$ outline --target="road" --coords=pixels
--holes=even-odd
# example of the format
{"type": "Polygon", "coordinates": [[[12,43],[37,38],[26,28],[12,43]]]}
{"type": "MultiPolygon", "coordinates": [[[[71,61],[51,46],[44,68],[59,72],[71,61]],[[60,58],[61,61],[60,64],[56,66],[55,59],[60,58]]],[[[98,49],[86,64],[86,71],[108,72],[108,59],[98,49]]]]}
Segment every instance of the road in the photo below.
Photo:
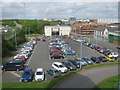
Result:
{"type": "Polygon", "coordinates": [[[63,79],[65,80],[59,84],[56,88],[93,88],[96,84],[105,79],[114,75],[117,75],[118,73],[118,65],[113,65],[115,66],[107,66],[94,68],[82,71],[79,72],[66,78],[67,79],[63,79]]]}
{"type": "MultiPolygon", "coordinates": [[[[27,63],[25,64],[28,64],[29,67],[32,68],[33,72],[34,70],[34,73],[37,68],[43,68],[46,73],[47,69],[51,68],[51,64],[56,61],[61,62],[65,60],[67,60],[74,57],[80,57],[80,43],[78,42],[73,41],[69,39],[64,39],[64,41],[68,43],[77,54],[76,56],[68,56],[64,58],[66,59],[50,59],[49,56],[49,44],[48,40],[45,42],[41,42],[41,41],[37,43],[37,45],[35,47],[34,51],[32,53],[31,57],[29,58],[27,63]]],[[[19,82],[20,78],[21,78],[22,74],[23,71],[5,71],[7,72],[3,72],[2,75],[2,79],[3,83],[12,82],[19,82]]],[[[90,47],[83,46],[83,57],[87,57],[96,56],[102,55],[101,54],[94,50],[89,48],[90,47]]],[[[46,80],[49,80],[53,79],[50,75],[46,74],[46,80]]],[[[114,48],[114,45],[113,46],[114,48]]]]}

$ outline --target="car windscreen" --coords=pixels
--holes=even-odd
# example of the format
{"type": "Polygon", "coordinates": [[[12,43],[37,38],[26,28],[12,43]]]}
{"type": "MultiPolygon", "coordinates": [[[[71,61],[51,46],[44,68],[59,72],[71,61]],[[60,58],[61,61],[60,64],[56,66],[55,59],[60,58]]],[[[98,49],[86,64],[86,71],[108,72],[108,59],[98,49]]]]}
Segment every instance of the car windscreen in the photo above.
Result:
{"type": "Polygon", "coordinates": [[[30,75],[30,72],[25,72],[22,74],[26,75],[30,75]]]}
{"type": "Polygon", "coordinates": [[[65,66],[63,65],[59,65],[60,68],[63,68],[65,66]]]}
{"type": "Polygon", "coordinates": [[[42,72],[37,72],[36,75],[42,75],[44,73],[42,72]]]}
{"type": "Polygon", "coordinates": [[[53,71],[56,73],[59,73],[59,71],[57,70],[53,71]]]}

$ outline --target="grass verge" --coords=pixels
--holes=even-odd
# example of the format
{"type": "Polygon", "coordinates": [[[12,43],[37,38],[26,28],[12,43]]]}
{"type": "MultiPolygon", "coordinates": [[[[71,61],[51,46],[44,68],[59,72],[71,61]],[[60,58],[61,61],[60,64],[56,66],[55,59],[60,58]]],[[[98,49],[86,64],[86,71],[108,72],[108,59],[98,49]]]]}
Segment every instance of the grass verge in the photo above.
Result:
{"type": "MultiPolygon", "coordinates": [[[[41,36],[41,34],[30,34],[30,37],[41,36]]],[[[29,33],[28,35],[24,35],[27,37],[29,37],[29,33]]]]}
{"type": "Polygon", "coordinates": [[[93,90],[98,90],[104,88],[104,89],[107,88],[113,88],[117,90],[118,88],[118,84],[120,77],[120,75],[116,75],[111,77],[110,77],[104,80],[97,84],[93,90]]]}
{"type": "MultiPolygon", "coordinates": [[[[61,76],[61,77],[54,79],[50,81],[38,82],[32,82],[24,83],[20,82],[14,83],[5,83],[1,84],[3,85],[3,88],[44,88],[42,89],[52,88],[53,87],[61,81],[65,79],[67,77],[73,74],[75,74],[75,73],[80,71],[82,69],[77,69],[79,70],[69,72],[64,75],[61,76]]],[[[101,64],[89,66],[83,67],[83,70],[92,68],[97,67],[109,65],[116,65],[120,64],[120,63],[108,63],[106,64],[101,64]]]]}

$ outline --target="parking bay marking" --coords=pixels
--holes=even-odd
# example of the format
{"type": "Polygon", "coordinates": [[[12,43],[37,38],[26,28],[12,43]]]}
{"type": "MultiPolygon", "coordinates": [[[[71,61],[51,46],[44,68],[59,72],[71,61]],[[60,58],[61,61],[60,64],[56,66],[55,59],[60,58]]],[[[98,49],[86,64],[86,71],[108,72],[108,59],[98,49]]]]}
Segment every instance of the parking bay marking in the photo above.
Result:
{"type": "Polygon", "coordinates": [[[14,72],[9,72],[12,74],[20,78],[21,76],[13,71],[14,72]]]}

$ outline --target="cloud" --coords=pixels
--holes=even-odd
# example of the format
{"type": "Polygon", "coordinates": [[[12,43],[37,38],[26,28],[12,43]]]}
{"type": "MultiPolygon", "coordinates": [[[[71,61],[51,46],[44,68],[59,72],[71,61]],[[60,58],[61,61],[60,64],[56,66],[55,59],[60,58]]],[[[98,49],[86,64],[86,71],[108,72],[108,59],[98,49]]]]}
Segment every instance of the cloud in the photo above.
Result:
{"type": "Polygon", "coordinates": [[[117,18],[117,16],[118,10],[117,12],[118,7],[116,2],[100,2],[102,3],[94,2],[3,2],[2,5],[2,12],[3,18],[28,18],[32,19],[33,17],[33,19],[38,18],[36,19],[44,18],[47,14],[49,19],[54,18],[69,18],[70,16],[74,16],[78,18],[117,18]]]}

